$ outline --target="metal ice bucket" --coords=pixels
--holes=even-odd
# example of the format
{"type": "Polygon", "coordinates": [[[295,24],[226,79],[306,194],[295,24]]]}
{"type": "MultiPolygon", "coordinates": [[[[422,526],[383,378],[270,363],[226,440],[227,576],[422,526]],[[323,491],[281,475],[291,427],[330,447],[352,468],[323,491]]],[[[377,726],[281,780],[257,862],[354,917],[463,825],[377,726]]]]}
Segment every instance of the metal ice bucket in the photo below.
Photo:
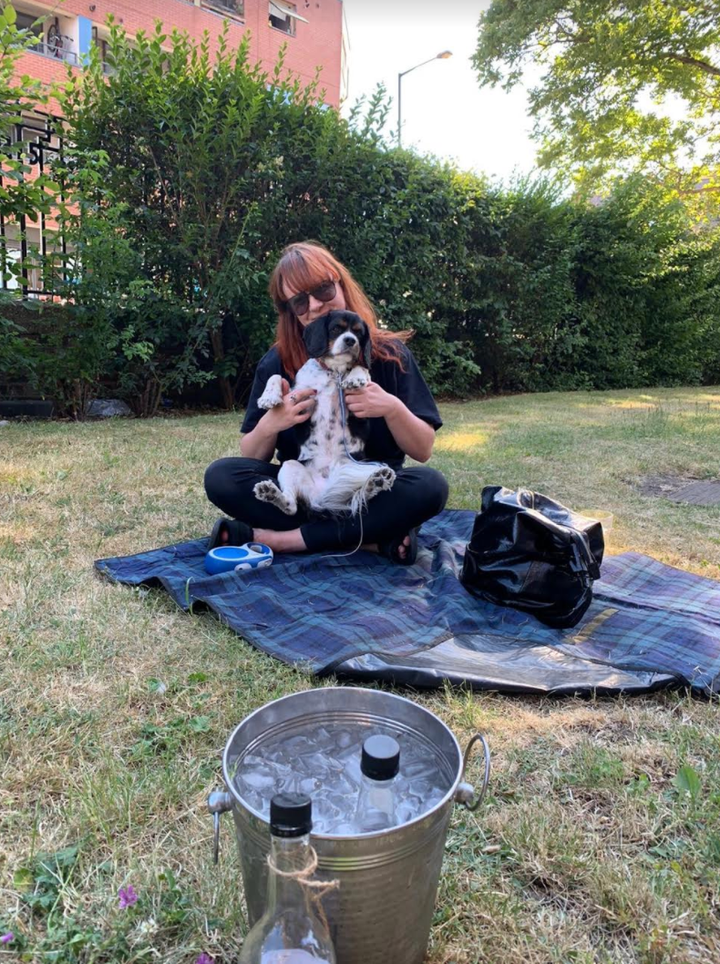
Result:
{"type": "Polygon", "coordinates": [[[475,811],[485,793],[491,768],[488,744],[480,733],[472,737],[463,756],[455,736],[445,724],[431,712],[405,698],[375,690],[346,687],[328,687],[299,692],[271,702],[247,717],[233,732],[224,750],[223,773],[228,792],[211,793],[208,804],[215,821],[215,860],[218,853],[220,812],[233,810],[250,926],[261,916],[265,905],[269,829],[268,822],[242,798],[230,774],[239,756],[260,748],[263,742],[285,730],[316,727],[330,722],[383,727],[387,732],[408,733],[428,744],[442,760],[448,792],[432,810],[408,823],[385,831],[348,837],[313,834],[311,841],[318,855],[318,879],[339,881],[340,886],[322,899],[340,964],[419,964],[425,956],[451,809],[455,801],[475,811]],[[477,741],[482,743],[485,759],[483,785],[477,797],[471,785],[461,782],[470,750],[477,741]]]}

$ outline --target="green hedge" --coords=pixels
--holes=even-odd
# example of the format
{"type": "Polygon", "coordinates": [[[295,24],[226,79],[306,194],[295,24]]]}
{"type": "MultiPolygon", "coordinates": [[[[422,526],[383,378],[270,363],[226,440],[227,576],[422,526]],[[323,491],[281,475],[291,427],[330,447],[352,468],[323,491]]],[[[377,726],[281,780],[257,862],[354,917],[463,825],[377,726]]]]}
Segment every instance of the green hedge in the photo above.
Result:
{"type": "Polygon", "coordinates": [[[163,395],[178,396],[212,382],[225,405],[243,401],[255,363],[270,342],[275,321],[266,291],[269,274],[283,245],[311,237],[329,246],[356,274],[390,329],[415,328],[414,348],[432,389],[445,395],[703,382],[717,379],[720,368],[720,255],[717,232],[695,232],[682,208],[645,183],[629,182],[598,208],[575,204],[544,183],[525,181],[503,190],[442,163],[387,146],[380,137],[387,107],[381,92],[347,123],[320,103],[317,84],[304,89],[285,74],[282,61],[270,79],[247,63],[247,48],[215,58],[183,36],[165,37],[160,29],[131,48],[114,28],[110,55],[116,71],[107,78],[97,58],[79,77],[63,103],[75,151],[59,178],[78,205],[67,213],[66,227],[75,252],[75,280],[62,292],[74,305],[73,335],[85,364],[75,372],[68,354],[63,380],[84,380],[89,390],[108,377],[141,414],[152,414],[163,395]]]}

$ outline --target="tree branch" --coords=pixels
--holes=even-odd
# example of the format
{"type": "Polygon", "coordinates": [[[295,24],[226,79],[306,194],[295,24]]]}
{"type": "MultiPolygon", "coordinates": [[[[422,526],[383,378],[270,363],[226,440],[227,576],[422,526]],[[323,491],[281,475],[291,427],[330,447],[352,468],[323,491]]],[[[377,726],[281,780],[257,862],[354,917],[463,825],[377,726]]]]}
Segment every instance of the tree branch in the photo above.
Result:
{"type": "Polygon", "coordinates": [[[720,77],[720,68],[710,63],[690,56],[672,52],[662,52],[658,55],[664,59],[670,59],[690,66],[694,66],[711,75],[711,76],[720,77]]]}
{"type": "Polygon", "coordinates": [[[572,32],[557,16],[553,21],[557,28],[556,38],[556,42],[587,43],[590,41],[590,35],[585,31],[580,29],[576,32],[572,32]],[[564,38],[560,40],[558,34],[564,38]]]}

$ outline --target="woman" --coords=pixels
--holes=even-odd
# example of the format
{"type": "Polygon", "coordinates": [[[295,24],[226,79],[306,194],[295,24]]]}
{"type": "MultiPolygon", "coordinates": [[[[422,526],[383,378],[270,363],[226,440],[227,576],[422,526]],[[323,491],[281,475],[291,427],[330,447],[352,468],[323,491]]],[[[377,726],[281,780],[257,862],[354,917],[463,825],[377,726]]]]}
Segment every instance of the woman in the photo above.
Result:
{"type": "Polygon", "coordinates": [[[251,541],[267,544],[276,553],[365,548],[378,551],[399,564],[410,565],[417,556],[417,528],[445,507],[449,486],[439,471],[426,467],[402,467],[406,455],[422,463],[431,457],[435,432],[442,424],[437,407],[409,349],[404,344],[410,333],[393,333],[380,329],[371,303],[349,272],[327,249],[313,242],[291,244],[283,252],[270,280],[270,293],[278,312],[277,341],[258,364],[243,425],[240,457],[221,459],[211,464],[204,475],[207,498],[232,518],[217,520],[210,541],[211,547],[225,543],[238,545],[251,541]],[[372,344],[371,383],[365,388],[345,393],[347,410],[357,417],[370,419],[370,433],[365,448],[366,459],[388,463],[397,473],[392,489],[376,495],[359,516],[335,517],[311,515],[303,508],[290,517],[275,506],[257,499],[252,491],[258,480],[277,479],[279,465],[270,462],[276,452],[280,462],[299,456],[294,427],[311,417],[314,405],[311,389],[290,393],[290,383],[308,358],[302,338],[302,328],[330,310],[354,310],[369,326],[372,344]],[[256,405],[270,375],[282,375],[283,404],[264,412],[256,405]]]}

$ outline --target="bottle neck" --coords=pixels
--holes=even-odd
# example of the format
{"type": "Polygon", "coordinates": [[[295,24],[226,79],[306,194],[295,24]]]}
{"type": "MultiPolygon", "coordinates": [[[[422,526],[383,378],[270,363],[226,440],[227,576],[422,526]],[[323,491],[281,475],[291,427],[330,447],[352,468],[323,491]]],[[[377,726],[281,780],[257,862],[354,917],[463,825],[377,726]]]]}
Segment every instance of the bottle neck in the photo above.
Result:
{"type": "Polygon", "coordinates": [[[394,784],[394,778],[391,778],[383,780],[378,780],[363,774],[362,777],[362,783],[364,787],[371,788],[377,788],[382,790],[387,789],[389,790],[393,788],[394,784]]]}
{"type": "Polygon", "coordinates": [[[270,870],[268,878],[268,910],[273,906],[307,905],[308,891],[297,878],[283,876],[283,874],[292,874],[305,870],[311,863],[310,836],[308,834],[299,837],[287,838],[271,836],[271,857],[273,865],[282,873],[276,873],[270,870]]]}

